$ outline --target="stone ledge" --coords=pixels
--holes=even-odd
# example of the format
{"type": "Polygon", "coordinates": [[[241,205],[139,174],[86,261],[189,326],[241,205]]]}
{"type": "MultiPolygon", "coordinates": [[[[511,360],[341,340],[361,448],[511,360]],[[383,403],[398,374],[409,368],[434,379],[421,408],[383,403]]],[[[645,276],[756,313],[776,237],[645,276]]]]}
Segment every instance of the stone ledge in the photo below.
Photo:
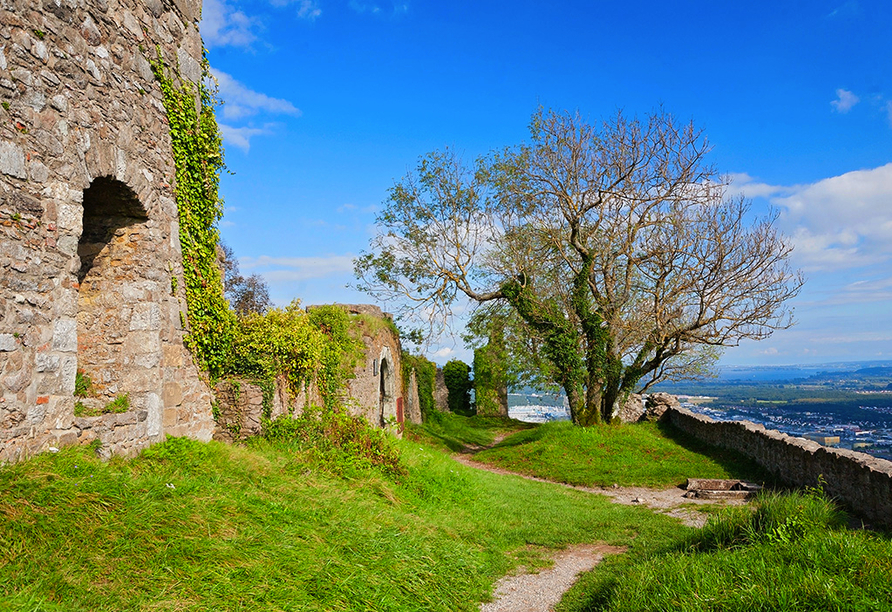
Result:
{"type": "Polygon", "coordinates": [[[824,447],[816,442],[792,436],[748,422],[720,422],[680,407],[671,407],[666,413],[670,423],[679,429],[709,444],[739,452],[758,463],[781,481],[794,486],[821,486],[827,494],[844,502],[852,511],[879,526],[892,527],[892,462],[856,451],[824,447]]]}

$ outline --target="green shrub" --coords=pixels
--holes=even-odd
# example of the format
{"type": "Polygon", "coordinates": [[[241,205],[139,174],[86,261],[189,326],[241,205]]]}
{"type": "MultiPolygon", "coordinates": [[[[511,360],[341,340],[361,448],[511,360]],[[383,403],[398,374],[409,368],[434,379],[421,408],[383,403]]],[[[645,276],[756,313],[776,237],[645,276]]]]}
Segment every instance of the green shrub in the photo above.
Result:
{"type": "Polygon", "coordinates": [[[283,309],[273,307],[263,314],[251,313],[239,318],[239,332],[234,338],[232,351],[226,369],[226,374],[254,380],[268,385],[279,375],[285,375],[291,393],[295,395],[315,380],[327,407],[333,406],[347,379],[353,376],[353,366],[363,353],[364,345],[355,335],[349,313],[337,306],[325,306],[314,309],[308,314],[300,306],[298,299],[283,309]]]}
{"type": "Polygon", "coordinates": [[[407,473],[393,439],[382,430],[373,428],[361,417],[348,414],[341,406],[333,410],[311,407],[297,417],[282,415],[273,420],[264,420],[263,425],[263,436],[266,440],[277,443],[292,443],[312,451],[318,460],[335,472],[343,473],[353,468],[377,468],[392,476],[402,476],[407,473]]]}
{"type": "Polygon", "coordinates": [[[459,360],[451,360],[444,365],[443,370],[444,379],[448,394],[447,400],[450,411],[460,414],[469,414],[471,411],[470,400],[470,390],[472,386],[470,379],[470,366],[459,360]]]}
{"type": "Polygon", "coordinates": [[[779,544],[788,544],[809,534],[829,529],[833,530],[845,527],[848,517],[830,500],[824,497],[820,489],[808,489],[804,491],[784,494],[774,493],[765,493],[760,496],[754,508],[748,507],[729,507],[710,517],[706,525],[690,542],[691,548],[698,550],[728,549],[762,543],[779,544]]]}

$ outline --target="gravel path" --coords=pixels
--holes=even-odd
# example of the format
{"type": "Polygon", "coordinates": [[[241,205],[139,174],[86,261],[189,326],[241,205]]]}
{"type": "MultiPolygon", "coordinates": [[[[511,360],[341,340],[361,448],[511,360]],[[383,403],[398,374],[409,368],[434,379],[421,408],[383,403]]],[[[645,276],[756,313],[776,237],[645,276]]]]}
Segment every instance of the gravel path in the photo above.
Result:
{"type": "Polygon", "coordinates": [[[464,465],[498,474],[518,476],[529,480],[554,484],[589,493],[609,496],[617,503],[632,505],[642,505],[679,519],[686,525],[694,527],[702,527],[705,523],[708,515],[689,506],[695,505],[708,504],[738,505],[746,502],[742,500],[710,500],[684,497],[686,491],[677,487],[666,489],[653,489],[642,487],[589,487],[556,482],[512,471],[475,461],[468,454],[457,454],[452,457],[464,465]]]}
{"type": "MultiPolygon", "coordinates": [[[[588,544],[570,547],[558,553],[554,558],[554,567],[535,574],[522,573],[504,577],[497,583],[492,602],[480,605],[480,612],[551,612],[563,595],[575,582],[578,575],[595,567],[605,555],[625,552],[625,548],[588,544]]],[[[473,460],[473,455],[496,444],[509,434],[503,434],[496,437],[492,444],[486,447],[466,447],[463,453],[453,455],[454,459],[467,466],[499,474],[518,476],[529,480],[554,484],[593,494],[606,495],[616,503],[631,505],[642,505],[679,519],[688,526],[703,527],[708,515],[691,507],[700,504],[740,505],[747,502],[743,500],[705,500],[685,497],[686,491],[678,487],[666,489],[653,489],[642,487],[588,487],[556,482],[508,470],[473,460]]]]}
{"type": "Polygon", "coordinates": [[[568,548],[558,553],[554,559],[554,566],[535,574],[522,574],[504,577],[497,583],[493,601],[480,606],[480,612],[550,612],[563,595],[574,583],[578,574],[590,570],[601,561],[605,555],[625,552],[625,548],[615,547],[607,545],[580,545],[568,548]]]}

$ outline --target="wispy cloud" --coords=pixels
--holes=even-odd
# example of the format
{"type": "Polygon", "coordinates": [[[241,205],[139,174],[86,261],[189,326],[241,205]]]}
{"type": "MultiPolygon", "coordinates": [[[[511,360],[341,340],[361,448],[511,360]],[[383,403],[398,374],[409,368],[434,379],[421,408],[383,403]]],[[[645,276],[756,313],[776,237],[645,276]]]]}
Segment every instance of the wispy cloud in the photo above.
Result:
{"type": "Polygon", "coordinates": [[[892,127],[892,101],[887,101],[885,105],[885,110],[890,127],[892,127]]]}
{"type": "Polygon", "coordinates": [[[730,180],[730,192],[741,194],[748,198],[766,197],[776,195],[789,189],[782,186],[772,185],[759,181],[755,179],[747,173],[733,173],[728,176],[730,180]]]}
{"type": "Polygon", "coordinates": [[[381,10],[379,6],[373,3],[356,0],[350,0],[348,6],[357,13],[368,13],[375,14],[380,13],[381,10]]]}
{"type": "Polygon", "coordinates": [[[224,118],[230,120],[236,120],[262,112],[270,114],[284,114],[296,116],[300,116],[302,112],[287,100],[271,97],[263,93],[252,90],[226,73],[213,68],[213,73],[219,86],[220,95],[224,102],[222,112],[224,118]]]}
{"type": "Polygon", "coordinates": [[[272,133],[273,123],[260,128],[252,127],[237,127],[228,125],[223,123],[218,123],[225,144],[234,146],[246,152],[250,151],[250,139],[255,136],[268,134],[272,133]]]}
{"type": "MultiPolygon", "coordinates": [[[[388,14],[382,6],[376,2],[365,0],[350,0],[348,6],[354,11],[361,14],[384,15],[388,14]]],[[[395,0],[391,2],[391,10],[389,15],[396,17],[406,14],[409,10],[409,2],[403,1],[395,0]]]]}
{"type": "Polygon", "coordinates": [[[202,38],[205,44],[209,48],[223,47],[228,46],[248,48],[258,39],[257,31],[262,27],[259,19],[247,15],[242,11],[223,0],[204,0],[202,12],[201,29],[202,38]]]}
{"type": "Polygon", "coordinates": [[[892,260],[892,182],[892,163],[874,169],[854,171],[808,184],[787,186],[767,184],[744,173],[732,174],[730,192],[740,193],[750,198],[766,198],[782,211],[781,226],[793,239],[796,248],[793,256],[806,271],[829,272],[878,264],[892,260]]]}
{"type": "Polygon", "coordinates": [[[832,101],[830,103],[836,112],[843,114],[848,113],[855,105],[859,103],[860,99],[857,95],[850,91],[841,88],[836,90],[837,99],[832,101]]]}
{"type": "Polygon", "coordinates": [[[861,14],[861,8],[857,0],[849,0],[841,4],[833,9],[827,16],[828,19],[846,18],[850,18],[858,16],[861,14]]]}
{"type": "Polygon", "coordinates": [[[273,6],[282,7],[293,4],[297,4],[297,13],[299,17],[312,21],[321,16],[322,11],[318,4],[315,0],[270,0],[270,2],[273,6]]]}
{"type": "Polygon", "coordinates": [[[255,258],[244,258],[239,261],[242,270],[263,269],[263,276],[272,283],[279,282],[298,281],[342,275],[348,273],[352,275],[354,255],[347,254],[315,257],[275,257],[263,256],[255,258]]]}

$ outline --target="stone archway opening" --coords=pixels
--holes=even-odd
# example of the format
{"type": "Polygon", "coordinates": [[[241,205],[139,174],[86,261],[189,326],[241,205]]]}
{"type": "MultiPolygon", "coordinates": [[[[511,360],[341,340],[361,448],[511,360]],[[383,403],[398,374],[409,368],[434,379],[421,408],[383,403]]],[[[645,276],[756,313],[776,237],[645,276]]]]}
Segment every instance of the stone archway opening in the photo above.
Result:
{"type": "Polygon", "coordinates": [[[141,260],[142,251],[147,249],[142,240],[148,221],[148,215],[136,194],[125,184],[110,177],[97,177],[83,193],[83,230],[78,244],[79,268],[76,274],[79,285],[77,314],[78,368],[89,375],[93,383],[93,394],[101,398],[110,399],[128,391],[122,385],[130,365],[127,342],[133,332],[151,326],[151,322],[137,320],[150,318],[151,303],[139,309],[139,304],[151,301],[140,287],[146,266],[141,260]]]}
{"type": "Polygon", "coordinates": [[[395,418],[396,414],[396,405],[392,364],[390,362],[389,355],[383,355],[381,358],[379,381],[379,403],[380,427],[386,427],[389,420],[395,418]]]}

